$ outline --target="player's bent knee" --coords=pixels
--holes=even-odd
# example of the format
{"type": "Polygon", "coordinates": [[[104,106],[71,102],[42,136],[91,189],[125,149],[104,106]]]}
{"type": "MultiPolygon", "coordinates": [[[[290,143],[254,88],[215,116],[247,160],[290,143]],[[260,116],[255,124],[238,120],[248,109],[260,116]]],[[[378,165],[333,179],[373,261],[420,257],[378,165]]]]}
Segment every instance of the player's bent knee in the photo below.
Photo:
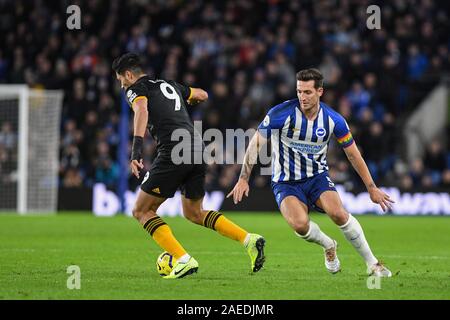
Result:
{"type": "Polygon", "coordinates": [[[293,222],[291,225],[294,230],[299,234],[304,235],[308,232],[309,228],[309,225],[308,220],[300,220],[293,222]]]}
{"type": "Polygon", "coordinates": [[[135,219],[139,220],[139,218],[141,215],[141,211],[135,208],[133,208],[132,211],[132,215],[135,219]]]}
{"type": "Polygon", "coordinates": [[[134,207],[132,211],[132,214],[134,218],[140,221],[141,220],[146,216],[153,217],[151,216],[157,215],[152,211],[146,211],[139,209],[141,208],[134,207]]]}
{"type": "Polygon", "coordinates": [[[142,210],[138,208],[134,208],[132,211],[132,216],[142,224],[144,224],[150,219],[157,216],[156,212],[153,210],[147,210],[149,211],[142,210]]]}
{"type": "Polygon", "coordinates": [[[140,209],[135,207],[134,209],[133,207],[132,213],[133,217],[137,220],[140,221],[144,215],[145,213],[145,212],[141,210],[140,209]]]}
{"type": "Polygon", "coordinates": [[[346,223],[348,219],[348,214],[346,210],[344,208],[340,208],[331,212],[329,215],[330,217],[333,221],[334,222],[339,225],[342,225],[346,223]]]}
{"type": "Polygon", "coordinates": [[[203,214],[202,210],[185,210],[184,212],[184,216],[190,221],[196,224],[202,225],[203,223],[203,214]]]}

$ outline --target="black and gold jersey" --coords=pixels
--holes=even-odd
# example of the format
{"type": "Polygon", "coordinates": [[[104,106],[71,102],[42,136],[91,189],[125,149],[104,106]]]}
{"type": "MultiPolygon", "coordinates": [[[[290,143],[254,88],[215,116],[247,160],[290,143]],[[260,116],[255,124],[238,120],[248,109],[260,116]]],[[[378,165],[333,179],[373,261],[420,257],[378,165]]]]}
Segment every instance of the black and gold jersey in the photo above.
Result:
{"type": "Polygon", "coordinates": [[[148,120],[147,127],[152,136],[157,142],[157,151],[159,156],[170,155],[172,149],[180,141],[172,138],[174,130],[180,129],[184,133],[188,133],[192,139],[198,138],[199,134],[195,135],[194,127],[189,115],[186,107],[187,101],[190,97],[192,90],[191,88],[171,80],[155,79],[148,76],[143,76],[126,90],[126,98],[131,107],[133,107],[133,103],[144,97],[147,97],[148,120]]]}

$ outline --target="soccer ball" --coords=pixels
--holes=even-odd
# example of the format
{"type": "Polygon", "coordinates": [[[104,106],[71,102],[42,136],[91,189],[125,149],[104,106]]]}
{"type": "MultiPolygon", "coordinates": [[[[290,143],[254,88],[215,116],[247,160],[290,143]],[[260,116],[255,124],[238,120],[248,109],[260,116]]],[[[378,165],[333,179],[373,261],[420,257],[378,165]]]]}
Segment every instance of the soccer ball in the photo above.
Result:
{"type": "Polygon", "coordinates": [[[169,275],[173,268],[176,262],[176,258],[166,251],[163,251],[158,257],[156,262],[157,272],[162,276],[164,276],[169,275]]]}

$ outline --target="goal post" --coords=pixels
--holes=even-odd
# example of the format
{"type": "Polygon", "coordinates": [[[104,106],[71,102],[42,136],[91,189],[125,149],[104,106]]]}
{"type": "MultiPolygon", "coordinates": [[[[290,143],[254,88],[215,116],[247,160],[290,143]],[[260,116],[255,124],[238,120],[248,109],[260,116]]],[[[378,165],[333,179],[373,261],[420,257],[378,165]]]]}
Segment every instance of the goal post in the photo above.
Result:
{"type": "Polygon", "coordinates": [[[56,212],[57,207],[58,185],[59,147],[60,127],[63,92],[59,90],[49,90],[31,89],[24,85],[0,85],[0,211],[15,211],[21,214],[30,213],[47,213],[56,212]]]}

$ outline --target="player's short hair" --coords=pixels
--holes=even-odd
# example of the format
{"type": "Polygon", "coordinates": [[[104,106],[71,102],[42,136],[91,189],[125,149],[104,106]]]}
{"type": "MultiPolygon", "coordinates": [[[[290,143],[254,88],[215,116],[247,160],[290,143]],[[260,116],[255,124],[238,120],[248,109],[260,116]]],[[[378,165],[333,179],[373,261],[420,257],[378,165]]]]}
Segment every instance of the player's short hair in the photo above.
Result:
{"type": "Polygon", "coordinates": [[[138,55],[134,53],[126,53],[119,57],[114,60],[112,64],[112,69],[118,74],[122,74],[127,70],[132,72],[136,74],[139,74],[143,72],[142,63],[141,65],[140,59],[138,55]]]}
{"type": "Polygon", "coordinates": [[[323,87],[324,79],[323,75],[322,74],[318,69],[314,68],[308,68],[310,69],[306,69],[299,71],[296,75],[296,79],[300,81],[307,81],[314,80],[314,88],[317,89],[321,87],[323,87]]]}

